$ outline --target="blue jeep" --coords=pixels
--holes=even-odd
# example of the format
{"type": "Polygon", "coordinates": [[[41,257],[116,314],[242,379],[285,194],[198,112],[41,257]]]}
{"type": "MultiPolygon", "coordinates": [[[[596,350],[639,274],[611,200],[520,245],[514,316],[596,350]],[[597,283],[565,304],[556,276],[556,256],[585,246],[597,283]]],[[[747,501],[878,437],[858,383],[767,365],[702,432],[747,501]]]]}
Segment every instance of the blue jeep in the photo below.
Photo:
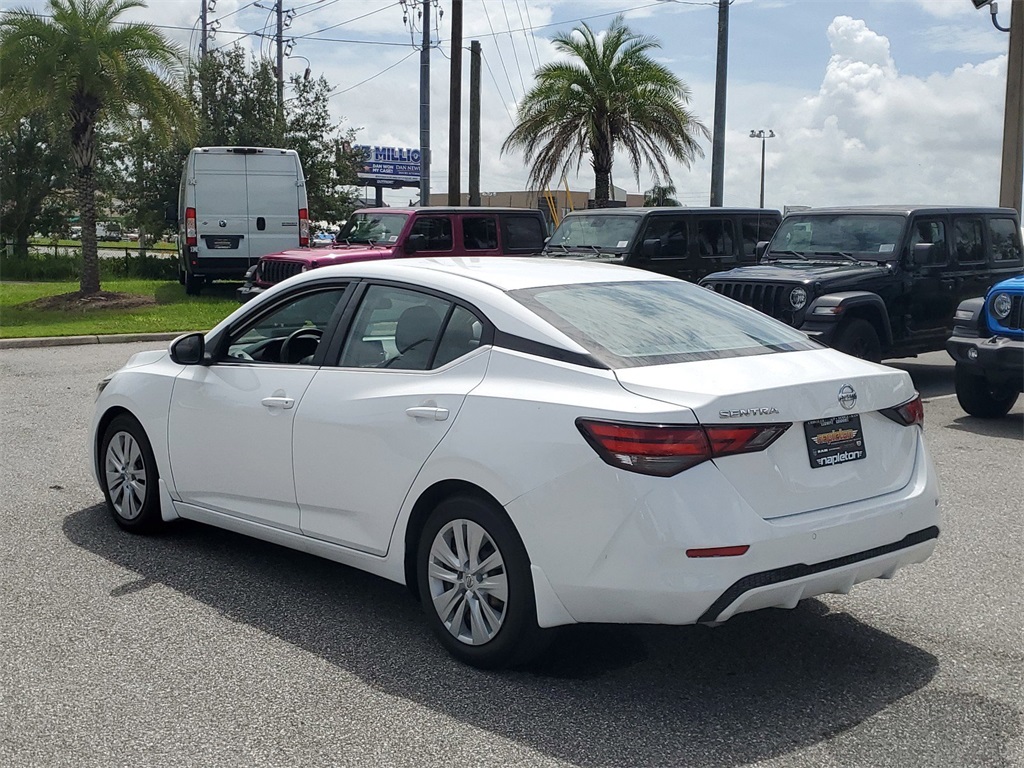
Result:
{"type": "Polygon", "coordinates": [[[1001,281],[990,288],[986,296],[961,302],[956,312],[953,334],[947,342],[947,350],[956,362],[955,383],[958,401],[967,413],[982,418],[997,418],[1005,415],[1013,406],[1018,396],[1024,389],[1024,274],[1001,281]]]}

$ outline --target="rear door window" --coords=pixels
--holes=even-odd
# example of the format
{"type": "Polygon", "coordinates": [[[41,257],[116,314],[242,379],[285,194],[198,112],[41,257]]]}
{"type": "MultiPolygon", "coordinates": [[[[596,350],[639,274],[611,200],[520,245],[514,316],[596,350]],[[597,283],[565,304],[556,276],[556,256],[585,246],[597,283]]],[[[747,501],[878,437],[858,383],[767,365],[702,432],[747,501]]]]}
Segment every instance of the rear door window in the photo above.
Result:
{"type": "Polygon", "coordinates": [[[730,258],[735,256],[733,224],[730,219],[703,219],[698,222],[697,229],[698,246],[701,257],[710,258],[730,258]]]}
{"type": "Polygon", "coordinates": [[[985,262],[985,255],[983,240],[983,224],[980,218],[957,217],[954,221],[954,252],[958,264],[985,262]]]}
{"type": "Polygon", "coordinates": [[[494,216],[485,217],[481,216],[467,216],[462,218],[463,244],[464,249],[468,251],[483,250],[495,250],[498,246],[497,222],[494,216]]]}

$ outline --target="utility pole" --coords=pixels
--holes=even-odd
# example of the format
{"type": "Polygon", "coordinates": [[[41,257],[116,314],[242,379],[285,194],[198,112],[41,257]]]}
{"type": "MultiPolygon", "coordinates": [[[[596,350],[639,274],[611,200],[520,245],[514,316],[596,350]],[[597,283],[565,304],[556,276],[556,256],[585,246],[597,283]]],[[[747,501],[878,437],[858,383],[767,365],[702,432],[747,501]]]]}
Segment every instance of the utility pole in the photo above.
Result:
{"type": "Polygon", "coordinates": [[[430,4],[431,0],[421,0],[422,16],[422,44],[420,60],[420,167],[420,206],[429,206],[430,186],[430,4]]]}
{"type": "Polygon", "coordinates": [[[207,51],[208,19],[207,16],[207,0],[200,0],[201,4],[201,27],[200,50],[200,59],[205,58],[207,51]]]}
{"type": "Polygon", "coordinates": [[[462,71],[462,38],[463,0],[452,0],[452,28],[450,74],[449,146],[448,181],[448,204],[453,206],[461,204],[461,115],[462,71]]]}
{"type": "Polygon", "coordinates": [[[1000,193],[1000,206],[1016,209],[1019,215],[1024,215],[1022,211],[1022,184],[1024,180],[1024,0],[1012,0],[1009,34],[1009,45],[1002,153],[1000,193]]]}
{"type": "Polygon", "coordinates": [[[730,0],[719,0],[717,55],[712,157],[710,206],[721,207],[723,203],[725,144],[725,133],[728,45],[728,28],[730,0]]]}
{"type": "Polygon", "coordinates": [[[480,189],[480,126],[481,90],[481,46],[479,41],[473,39],[470,46],[470,87],[469,118],[469,142],[468,189],[470,206],[480,206],[481,202],[480,189]]]}
{"type": "Polygon", "coordinates": [[[279,116],[283,117],[284,91],[284,77],[283,70],[284,48],[283,37],[284,25],[283,4],[284,0],[277,0],[275,8],[276,12],[276,68],[277,90],[277,103],[279,116]]]}

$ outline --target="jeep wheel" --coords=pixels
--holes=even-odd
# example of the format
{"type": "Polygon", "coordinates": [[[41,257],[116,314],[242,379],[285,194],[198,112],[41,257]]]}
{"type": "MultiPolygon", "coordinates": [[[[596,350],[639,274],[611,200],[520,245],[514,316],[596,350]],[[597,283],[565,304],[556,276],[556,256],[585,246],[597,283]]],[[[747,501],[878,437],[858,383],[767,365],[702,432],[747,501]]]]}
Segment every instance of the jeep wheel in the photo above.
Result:
{"type": "Polygon", "coordinates": [[[851,319],[844,323],[840,328],[835,340],[834,347],[840,351],[853,356],[873,362],[881,362],[881,346],[877,332],[870,322],[862,319],[851,319]]]}
{"type": "Polygon", "coordinates": [[[963,364],[957,363],[955,369],[955,385],[957,398],[961,406],[968,414],[981,418],[999,418],[1007,414],[1017,400],[1018,392],[1005,386],[995,386],[989,383],[983,375],[979,375],[963,364]]]}

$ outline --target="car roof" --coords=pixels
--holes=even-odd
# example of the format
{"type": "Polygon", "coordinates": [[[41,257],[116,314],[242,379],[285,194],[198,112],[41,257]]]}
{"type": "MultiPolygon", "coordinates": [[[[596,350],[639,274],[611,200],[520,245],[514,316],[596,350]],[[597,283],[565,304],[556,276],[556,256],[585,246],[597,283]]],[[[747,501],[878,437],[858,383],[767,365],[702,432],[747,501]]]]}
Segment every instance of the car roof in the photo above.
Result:
{"type": "Polygon", "coordinates": [[[793,211],[786,216],[796,216],[826,214],[832,215],[839,214],[894,214],[906,216],[923,213],[934,214],[965,213],[996,213],[1016,217],[1016,210],[1008,208],[981,206],[906,205],[889,204],[881,205],[819,207],[793,211]]]}
{"type": "Polygon", "coordinates": [[[352,214],[381,214],[385,213],[414,214],[421,214],[454,213],[483,215],[489,213],[515,213],[519,214],[526,213],[542,215],[538,209],[513,207],[483,206],[426,206],[424,207],[396,207],[364,208],[355,210],[352,214]]]}
{"type": "Polygon", "coordinates": [[[485,256],[481,257],[423,257],[355,262],[348,264],[326,266],[305,273],[300,277],[308,280],[333,277],[397,280],[406,280],[426,286],[446,286],[472,292],[474,284],[495,288],[504,292],[551,285],[666,280],[676,279],[648,271],[614,264],[534,257],[485,256]]]}
{"type": "Polygon", "coordinates": [[[778,209],[736,207],[700,207],[678,206],[660,206],[638,207],[631,206],[610,208],[573,210],[566,214],[566,218],[587,215],[606,216],[623,215],[640,216],[648,214],[678,215],[741,214],[757,214],[764,215],[769,214],[782,215],[778,209]]]}

